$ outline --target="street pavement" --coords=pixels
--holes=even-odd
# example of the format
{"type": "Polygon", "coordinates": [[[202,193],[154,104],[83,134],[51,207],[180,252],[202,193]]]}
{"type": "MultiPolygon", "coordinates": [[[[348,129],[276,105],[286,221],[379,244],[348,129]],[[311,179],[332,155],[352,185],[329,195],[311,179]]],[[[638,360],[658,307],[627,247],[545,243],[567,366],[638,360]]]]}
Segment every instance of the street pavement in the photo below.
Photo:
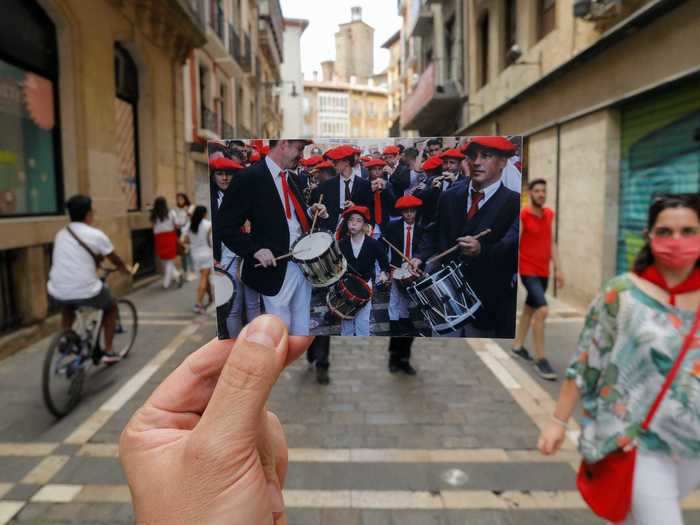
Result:
{"type": "MultiPolygon", "coordinates": [[[[470,524],[503,525],[602,524],[585,507],[575,490],[575,431],[562,452],[554,458],[542,458],[535,449],[539,427],[547,422],[560,384],[538,379],[530,365],[510,356],[510,341],[435,339],[415,340],[413,362],[419,374],[415,377],[387,373],[387,338],[334,338],[331,349],[331,385],[317,385],[313,371],[303,358],[286,369],[272,392],[269,406],[283,421],[290,449],[290,464],[285,493],[290,525],[470,524]]],[[[185,357],[214,335],[215,321],[212,314],[197,316],[191,313],[195,283],[187,283],[182,289],[162,290],[157,282],[131,294],[141,316],[137,344],[128,359],[113,368],[97,368],[87,381],[84,400],[70,415],[57,422],[43,406],[40,388],[41,367],[48,339],[0,362],[0,397],[4,402],[0,426],[0,523],[43,524],[125,524],[134,522],[128,491],[117,457],[118,436],[131,415],[155,388],[185,357]]],[[[573,350],[582,322],[581,314],[555,302],[547,330],[547,354],[556,370],[562,372],[573,350]]],[[[700,523],[700,494],[694,493],[686,502],[686,524],[700,523]]]]}

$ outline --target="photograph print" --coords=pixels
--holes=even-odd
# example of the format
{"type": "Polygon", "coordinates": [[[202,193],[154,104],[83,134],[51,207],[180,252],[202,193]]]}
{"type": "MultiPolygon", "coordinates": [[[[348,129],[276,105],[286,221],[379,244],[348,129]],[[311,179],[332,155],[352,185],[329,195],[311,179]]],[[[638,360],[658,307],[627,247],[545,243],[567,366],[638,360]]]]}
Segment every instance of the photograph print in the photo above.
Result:
{"type": "Polygon", "coordinates": [[[433,137],[435,138],[226,140],[208,142],[215,273],[213,277],[219,338],[236,337],[244,325],[263,312],[281,317],[293,335],[470,337],[514,338],[515,332],[522,142],[520,136],[433,137]]]}

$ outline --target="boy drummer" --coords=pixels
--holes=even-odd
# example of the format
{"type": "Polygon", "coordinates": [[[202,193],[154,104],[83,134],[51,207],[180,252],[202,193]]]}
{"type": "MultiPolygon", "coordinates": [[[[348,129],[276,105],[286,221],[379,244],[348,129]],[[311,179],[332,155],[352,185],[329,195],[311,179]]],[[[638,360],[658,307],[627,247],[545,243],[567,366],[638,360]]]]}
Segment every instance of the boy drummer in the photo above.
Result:
{"type": "MultiPolygon", "coordinates": [[[[348,263],[348,272],[353,273],[362,278],[372,289],[372,283],[375,272],[375,266],[378,262],[381,271],[378,280],[382,284],[388,280],[386,273],[389,269],[389,264],[383,244],[367,235],[367,227],[370,221],[370,213],[368,207],[355,205],[347,208],[342,215],[340,249],[348,263]]],[[[372,302],[371,298],[352,320],[341,320],[341,336],[370,336],[370,315],[372,302]]]]}
{"type": "MultiPolygon", "coordinates": [[[[418,208],[422,207],[422,200],[409,194],[398,199],[395,204],[395,208],[401,214],[402,219],[391,222],[386,226],[383,236],[396,248],[402,251],[405,259],[400,256],[395,250],[391,249],[391,262],[392,266],[406,270],[414,276],[418,275],[422,262],[417,256],[423,233],[423,227],[416,222],[418,208]],[[411,265],[405,260],[411,260],[411,265]]],[[[396,279],[392,279],[391,283],[389,307],[390,332],[392,336],[408,336],[415,335],[415,329],[410,319],[409,310],[409,300],[404,290],[397,283],[396,279]]]]}

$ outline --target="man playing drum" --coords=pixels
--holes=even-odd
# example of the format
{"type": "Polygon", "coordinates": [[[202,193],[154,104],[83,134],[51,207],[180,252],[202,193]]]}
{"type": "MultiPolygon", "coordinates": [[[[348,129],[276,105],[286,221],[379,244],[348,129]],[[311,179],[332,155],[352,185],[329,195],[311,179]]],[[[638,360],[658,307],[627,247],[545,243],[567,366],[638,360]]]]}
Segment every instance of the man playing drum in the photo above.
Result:
{"type": "Polygon", "coordinates": [[[309,335],[311,286],[295,262],[281,256],[289,254],[292,244],[310,229],[311,218],[317,210],[320,217],[328,216],[323,204],[315,204],[306,210],[301,192],[285,170],[295,169],[309,140],[270,140],[270,152],[265,158],[253,164],[233,180],[230,191],[225,194],[218,215],[221,242],[242,258],[241,278],[244,283],[262,294],[266,312],[279,317],[288,325],[290,335],[309,335]],[[246,220],[250,221],[251,228],[248,233],[240,231],[246,220]]]}
{"type": "Polygon", "coordinates": [[[455,337],[489,337],[510,338],[514,337],[516,289],[512,278],[517,269],[517,259],[520,195],[502,185],[501,175],[508,158],[516,150],[516,146],[504,137],[473,137],[468,144],[465,152],[469,160],[470,177],[441,194],[438,204],[435,227],[429,235],[425,235],[421,249],[422,261],[458,245],[458,250],[441,259],[439,263],[447,263],[451,260],[462,262],[464,276],[482,303],[474,318],[449,335],[455,337]],[[488,234],[477,238],[478,234],[487,230],[488,234]]]}

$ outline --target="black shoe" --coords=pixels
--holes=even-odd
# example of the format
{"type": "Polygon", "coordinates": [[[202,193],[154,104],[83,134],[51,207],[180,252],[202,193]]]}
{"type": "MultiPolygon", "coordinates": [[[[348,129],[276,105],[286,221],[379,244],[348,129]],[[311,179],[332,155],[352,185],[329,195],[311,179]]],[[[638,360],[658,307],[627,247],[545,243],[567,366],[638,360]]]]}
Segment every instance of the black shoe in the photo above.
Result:
{"type": "Polygon", "coordinates": [[[400,370],[401,372],[401,368],[400,364],[389,361],[389,369],[390,373],[394,374],[399,372],[400,370]]]}
{"type": "Polygon", "coordinates": [[[410,376],[414,376],[418,373],[417,372],[411,365],[409,361],[405,361],[400,364],[400,370],[406,374],[410,376]]]}
{"type": "Polygon", "coordinates": [[[534,366],[538,374],[544,379],[548,380],[553,381],[557,380],[557,376],[549,363],[545,357],[535,362],[534,366]]]}
{"type": "Polygon", "coordinates": [[[315,362],[316,358],[315,354],[314,349],[315,348],[311,347],[307,350],[306,355],[306,357],[309,364],[313,364],[315,362]]]}
{"type": "Polygon", "coordinates": [[[316,371],[316,377],[317,383],[323,385],[327,385],[330,383],[330,379],[329,374],[327,369],[323,368],[317,368],[316,371]]]}
{"type": "Polygon", "coordinates": [[[532,357],[530,355],[528,351],[525,347],[521,347],[517,349],[515,348],[511,348],[512,353],[523,359],[527,361],[532,361],[532,357]]]}

